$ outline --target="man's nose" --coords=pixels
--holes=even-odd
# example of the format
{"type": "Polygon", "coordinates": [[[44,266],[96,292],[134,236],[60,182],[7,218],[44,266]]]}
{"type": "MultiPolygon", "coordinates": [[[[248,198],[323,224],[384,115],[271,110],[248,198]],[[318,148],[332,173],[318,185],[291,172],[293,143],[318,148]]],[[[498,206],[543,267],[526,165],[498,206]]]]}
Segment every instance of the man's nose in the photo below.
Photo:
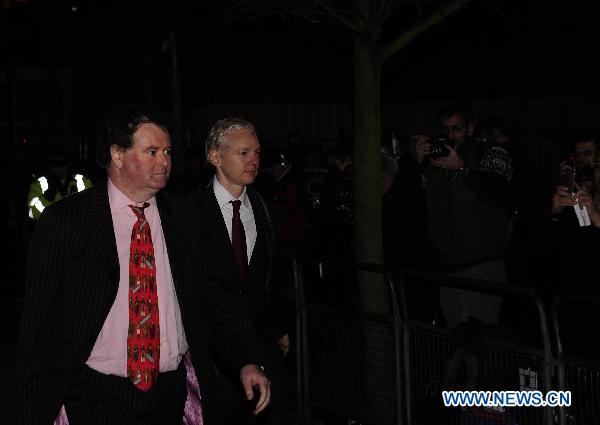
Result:
{"type": "Polygon", "coordinates": [[[448,129],[448,139],[453,140],[457,139],[456,138],[456,132],[454,130],[450,129],[449,131],[448,129]]]}
{"type": "Polygon", "coordinates": [[[169,165],[170,160],[170,156],[167,154],[163,152],[159,154],[159,165],[166,167],[169,165]]]}
{"type": "Polygon", "coordinates": [[[258,165],[260,161],[260,157],[258,153],[254,153],[249,156],[249,161],[251,164],[255,164],[258,165]]]}

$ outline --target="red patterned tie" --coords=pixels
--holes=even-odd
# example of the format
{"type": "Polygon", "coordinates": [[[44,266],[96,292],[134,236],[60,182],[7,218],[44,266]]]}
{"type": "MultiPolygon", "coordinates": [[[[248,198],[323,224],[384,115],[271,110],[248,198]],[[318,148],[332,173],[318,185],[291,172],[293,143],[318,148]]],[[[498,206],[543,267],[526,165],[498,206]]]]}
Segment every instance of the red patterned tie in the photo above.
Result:
{"type": "Polygon", "coordinates": [[[245,230],[240,216],[240,212],[241,200],[234,200],[229,202],[233,205],[232,232],[232,245],[239,270],[240,278],[244,282],[248,273],[248,268],[247,251],[245,230]]]}
{"type": "Polygon", "coordinates": [[[132,230],[129,267],[129,323],[127,343],[127,375],[138,388],[144,392],[148,391],[157,380],[159,368],[160,348],[159,316],[154,252],[149,224],[144,215],[144,209],[150,205],[145,202],[142,207],[129,205],[137,218],[132,230]]]}

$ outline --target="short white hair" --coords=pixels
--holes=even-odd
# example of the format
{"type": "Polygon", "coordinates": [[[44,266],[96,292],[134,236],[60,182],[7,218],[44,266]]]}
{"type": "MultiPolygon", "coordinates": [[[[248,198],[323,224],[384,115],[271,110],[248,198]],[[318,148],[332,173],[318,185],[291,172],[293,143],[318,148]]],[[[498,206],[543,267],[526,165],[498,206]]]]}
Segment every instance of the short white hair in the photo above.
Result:
{"type": "Polygon", "coordinates": [[[226,147],[226,141],[225,139],[227,135],[235,131],[246,130],[256,136],[256,130],[253,124],[248,121],[241,118],[226,118],[219,120],[213,125],[208,134],[205,144],[205,151],[206,157],[210,162],[209,154],[211,150],[220,150],[226,147]]]}

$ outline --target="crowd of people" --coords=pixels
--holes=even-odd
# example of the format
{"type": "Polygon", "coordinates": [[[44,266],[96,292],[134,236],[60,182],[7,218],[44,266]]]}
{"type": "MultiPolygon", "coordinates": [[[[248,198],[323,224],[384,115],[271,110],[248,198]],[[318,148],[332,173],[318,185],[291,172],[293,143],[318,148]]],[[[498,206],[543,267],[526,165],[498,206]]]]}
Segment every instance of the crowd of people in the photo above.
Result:
{"type": "MultiPolygon", "coordinates": [[[[61,149],[49,153],[44,170],[32,176],[27,193],[6,204],[10,219],[25,210],[27,258],[17,368],[18,416],[22,423],[164,423],[177,418],[185,423],[276,424],[291,423],[286,357],[290,348],[291,304],[285,265],[292,257],[306,257],[353,261],[353,157],[350,143],[340,143],[313,157],[294,148],[261,145],[255,125],[241,118],[220,119],[210,130],[203,149],[189,150],[183,174],[171,177],[171,143],[168,130],[159,118],[141,111],[121,111],[107,119],[99,139],[98,159],[104,173],[73,169],[69,156],[61,149]]],[[[499,116],[475,122],[467,108],[450,104],[439,113],[440,132],[412,135],[398,153],[382,149],[381,170],[385,264],[396,273],[410,268],[456,277],[535,287],[548,304],[559,291],[574,290],[596,296],[593,265],[600,236],[600,153],[595,134],[574,135],[569,155],[556,168],[556,187],[547,201],[531,162],[499,116]]],[[[475,340],[498,324],[514,331],[516,338],[527,339],[527,316],[521,300],[459,288],[404,287],[407,314],[414,319],[451,328],[457,345],[469,337],[475,340]]],[[[593,317],[593,310],[566,304],[562,312],[572,330],[593,317]]],[[[588,345],[566,329],[566,347],[578,355],[591,356],[588,345]]],[[[445,386],[457,385],[457,372],[449,367],[445,386]]],[[[465,351],[450,363],[466,362],[465,351]]],[[[464,388],[473,388],[474,382],[463,382],[464,388]]]]}
{"type": "MultiPolygon", "coordinates": [[[[536,289],[551,313],[553,298],[564,291],[579,292],[587,296],[597,296],[593,266],[600,237],[600,176],[598,140],[594,134],[573,134],[564,160],[556,164],[553,190],[543,187],[532,158],[500,116],[489,116],[476,122],[469,111],[459,104],[449,104],[439,112],[439,132],[411,135],[399,152],[382,148],[381,179],[383,199],[383,240],[386,265],[398,274],[405,269],[423,270],[447,276],[481,280],[536,289]]],[[[264,178],[271,183],[256,188],[285,216],[292,210],[304,210],[304,234],[298,236],[296,252],[315,258],[353,260],[353,191],[352,154],[347,144],[333,146],[321,156],[323,174],[315,178],[315,173],[295,174],[291,179],[264,178]],[[275,182],[283,192],[294,193],[291,201],[264,188],[275,182]],[[314,186],[319,197],[315,203],[314,186]]],[[[404,292],[407,312],[413,319],[454,329],[458,341],[481,340],[482,334],[495,334],[519,343],[536,346],[540,342],[537,312],[528,299],[510,294],[501,296],[460,289],[405,285],[404,292]]],[[[585,338],[580,338],[578,330],[594,319],[595,306],[564,301],[559,309],[563,345],[567,353],[593,358],[595,354],[585,338]]],[[[287,168],[298,168],[303,159],[299,158],[287,168]]],[[[300,222],[295,220],[289,225],[296,230],[300,222]]]]}

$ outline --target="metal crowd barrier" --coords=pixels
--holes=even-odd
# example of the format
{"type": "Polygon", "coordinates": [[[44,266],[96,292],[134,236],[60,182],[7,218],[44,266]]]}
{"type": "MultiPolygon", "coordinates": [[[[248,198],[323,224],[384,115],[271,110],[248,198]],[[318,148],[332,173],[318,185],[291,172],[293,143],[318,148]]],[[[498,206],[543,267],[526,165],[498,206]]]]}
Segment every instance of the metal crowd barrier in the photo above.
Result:
{"type": "Polygon", "coordinates": [[[392,277],[386,269],[380,266],[365,264],[326,263],[305,260],[293,264],[295,280],[297,305],[297,348],[298,414],[305,423],[309,423],[317,410],[362,423],[377,425],[403,424],[402,403],[403,399],[401,377],[400,327],[401,321],[392,277]],[[391,306],[389,315],[368,314],[360,311],[353,301],[352,281],[358,271],[380,276],[388,289],[391,306]]]}
{"type": "MultiPolygon", "coordinates": [[[[571,407],[560,407],[560,425],[595,425],[600,424],[600,357],[597,357],[598,351],[594,353],[582,353],[565,345],[565,336],[567,335],[580,339],[581,347],[587,346],[591,348],[597,346],[592,337],[584,339],[580,335],[589,334],[589,330],[583,329],[586,323],[578,317],[577,310],[581,313],[586,314],[595,313],[594,309],[585,307],[600,307],[600,298],[587,295],[572,293],[560,293],[553,299],[553,327],[557,350],[558,389],[562,391],[571,391],[571,407]],[[567,314],[561,314],[560,307],[567,305],[570,302],[578,302],[577,309],[573,309],[567,314]],[[568,320],[579,329],[566,329],[568,320]],[[569,331],[574,332],[569,335],[569,331]]],[[[597,323],[589,324],[593,326],[597,323]]]]}
{"type": "Polygon", "coordinates": [[[412,301],[405,298],[407,285],[459,288],[502,296],[514,296],[529,300],[538,319],[539,346],[487,336],[483,338],[478,363],[478,375],[492,386],[477,390],[538,390],[545,393],[556,388],[554,371],[556,364],[553,355],[547,315],[543,302],[533,289],[485,281],[458,278],[406,270],[397,281],[385,267],[366,264],[349,264],[304,260],[293,262],[296,308],[296,388],[298,417],[309,424],[315,412],[326,412],[367,425],[434,425],[438,424],[461,425],[503,424],[510,425],[551,425],[559,422],[559,410],[551,407],[523,407],[487,409],[488,421],[469,416],[469,409],[443,407],[441,392],[450,353],[450,330],[445,327],[407,317],[406,308],[412,301]],[[361,313],[355,291],[350,289],[358,272],[369,272],[381,277],[387,288],[390,300],[390,314],[378,315],[361,313]]]}
{"type": "MultiPolygon", "coordinates": [[[[473,419],[468,416],[469,410],[443,407],[441,393],[446,367],[450,354],[450,329],[415,320],[407,316],[402,325],[404,367],[407,423],[420,425],[439,424],[507,424],[522,425],[526,424],[549,425],[554,423],[555,412],[549,407],[527,407],[487,409],[485,413],[487,419],[473,419]]],[[[539,319],[539,328],[542,344],[542,348],[527,347],[500,339],[484,338],[481,348],[481,355],[478,361],[478,376],[484,382],[494,382],[491,387],[475,389],[482,390],[538,390],[546,392],[552,388],[553,360],[547,317],[543,303],[533,289],[511,286],[493,282],[458,278],[414,271],[405,271],[400,278],[400,287],[404,289],[408,285],[430,285],[445,287],[467,289],[483,293],[501,296],[510,294],[530,299],[536,308],[539,319]]],[[[404,300],[409,305],[410,299],[404,300]]]]}

